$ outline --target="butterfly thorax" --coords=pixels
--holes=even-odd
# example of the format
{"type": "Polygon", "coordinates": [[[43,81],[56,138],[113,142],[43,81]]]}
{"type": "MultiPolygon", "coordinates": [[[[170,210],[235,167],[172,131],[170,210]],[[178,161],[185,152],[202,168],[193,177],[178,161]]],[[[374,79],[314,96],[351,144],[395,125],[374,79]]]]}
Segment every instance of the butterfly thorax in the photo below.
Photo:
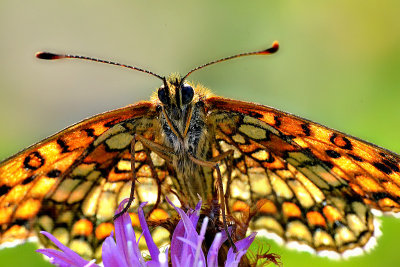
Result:
{"type": "Polygon", "coordinates": [[[202,93],[196,91],[187,83],[181,85],[179,77],[173,76],[166,81],[168,86],[164,86],[159,89],[159,99],[162,102],[158,109],[161,126],[161,131],[163,146],[171,149],[172,164],[177,172],[176,178],[173,182],[183,193],[183,198],[191,204],[198,203],[198,194],[204,199],[211,199],[212,195],[212,186],[211,168],[201,166],[193,162],[190,157],[205,161],[211,156],[211,148],[208,130],[206,123],[206,113],[202,99],[202,93]]]}

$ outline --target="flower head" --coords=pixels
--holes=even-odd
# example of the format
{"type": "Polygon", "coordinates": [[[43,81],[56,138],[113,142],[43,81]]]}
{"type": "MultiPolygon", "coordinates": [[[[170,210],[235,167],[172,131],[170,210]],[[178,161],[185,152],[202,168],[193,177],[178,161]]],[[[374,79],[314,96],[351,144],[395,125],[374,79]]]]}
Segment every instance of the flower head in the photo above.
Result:
{"type": "MultiPolygon", "coordinates": [[[[151,258],[150,260],[144,259],[139,249],[139,242],[136,238],[130,217],[128,213],[123,214],[114,221],[115,228],[115,232],[108,236],[103,243],[102,250],[102,259],[105,267],[113,266],[130,267],[137,266],[164,267],[168,267],[168,248],[164,252],[160,252],[151,236],[145,217],[143,210],[146,203],[142,203],[139,207],[138,212],[138,216],[142,230],[142,234],[140,238],[144,236],[151,258]]],[[[211,267],[218,266],[218,253],[223,243],[227,240],[227,236],[225,232],[221,232],[216,234],[208,252],[206,257],[203,252],[202,243],[205,238],[208,221],[208,216],[203,219],[199,233],[195,230],[200,218],[201,200],[196,206],[194,210],[189,209],[186,213],[181,209],[175,206],[168,200],[178,213],[181,219],[176,226],[171,239],[170,252],[170,263],[174,266],[190,266],[203,267],[207,266],[211,267]]],[[[38,249],[37,251],[49,257],[51,263],[62,267],[73,266],[99,266],[92,261],[85,260],[76,253],[64,245],[48,232],[40,232],[50,239],[61,251],[53,249],[38,249]]],[[[256,234],[254,233],[235,243],[238,250],[235,254],[230,247],[227,256],[225,266],[233,267],[238,265],[240,260],[247,250],[254,239],[256,234]]],[[[125,199],[120,204],[115,214],[120,212],[129,199],[125,199]]]]}

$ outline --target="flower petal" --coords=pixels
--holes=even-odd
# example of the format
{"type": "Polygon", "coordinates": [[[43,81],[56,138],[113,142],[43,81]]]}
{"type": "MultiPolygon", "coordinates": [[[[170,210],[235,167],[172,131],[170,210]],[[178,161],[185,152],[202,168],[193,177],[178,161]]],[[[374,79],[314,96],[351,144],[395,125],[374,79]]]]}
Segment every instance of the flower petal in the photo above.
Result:
{"type": "Polygon", "coordinates": [[[238,252],[236,253],[233,252],[233,248],[231,247],[228,252],[227,256],[227,260],[225,264],[226,267],[237,267],[239,263],[242,256],[246,254],[247,250],[250,246],[251,244],[254,240],[257,233],[253,232],[247,237],[243,239],[236,242],[235,243],[238,252]]]}
{"type": "Polygon", "coordinates": [[[52,249],[37,249],[36,252],[38,252],[48,257],[51,264],[53,264],[61,267],[72,266],[76,264],[70,259],[70,258],[66,256],[64,252],[58,250],[52,249]]]}
{"type": "Polygon", "coordinates": [[[197,240],[197,244],[195,258],[195,263],[199,262],[199,257],[201,258],[200,263],[201,261],[200,265],[202,265],[205,263],[205,258],[202,249],[202,244],[205,237],[206,232],[209,218],[207,217],[205,217],[202,223],[202,224],[199,235],[197,240]],[[203,264],[201,264],[202,262],[203,264]]]}
{"type": "Polygon", "coordinates": [[[202,203],[202,200],[200,200],[197,204],[195,208],[195,210],[189,210],[188,213],[189,217],[192,222],[193,226],[195,226],[196,228],[200,216],[200,212],[202,203]]]}
{"type": "Polygon", "coordinates": [[[207,266],[210,267],[217,267],[218,265],[218,253],[221,246],[224,241],[222,239],[222,235],[221,233],[217,233],[215,236],[213,241],[208,252],[207,259],[207,266]]]}
{"type": "MultiPolygon", "coordinates": [[[[196,226],[188,215],[181,209],[177,207],[167,198],[166,198],[169,204],[177,211],[181,218],[180,222],[179,222],[174,231],[173,235],[171,239],[171,261],[174,266],[179,266],[188,265],[192,266],[196,257],[196,249],[192,247],[178,239],[178,237],[182,237],[191,243],[195,244],[199,244],[199,236],[196,230],[196,226]]],[[[197,204],[196,209],[192,215],[192,219],[197,223],[199,216],[200,206],[197,204]]],[[[205,257],[201,249],[198,256],[199,260],[205,263],[205,257]]],[[[202,241],[201,239],[200,245],[202,241]]]]}
{"type": "MultiPolygon", "coordinates": [[[[135,234],[133,230],[132,223],[130,217],[128,213],[125,213],[120,216],[114,221],[115,231],[115,235],[116,243],[118,250],[123,254],[121,255],[125,260],[126,264],[129,266],[136,266],[139,262],[144,263],[144,260],[136,243],[136,239],[135,234]]],[[[117,214],[123,210],[124,206],[130,199],[124,199],[119,205],[117,209],[115,214],[117,214]]]]}
{"type": "Polygon", "coordinates": [[[139,207],[138,212],[139,219],[143,234],[145,238],[147,246],[149,250],[150,255],[152,259],[158,261],[159,253],[160,253],[158,248],[155,243],[152,237],[147,224],[143,210],[143,207],[148,203],[146,202],[142,202],[139,207]]]}
{"type": "Polygon", "coordinates": [[[44,235],[52,241],[62,252],[52,249],[38,249],[37,252],[39,252],[51,258],[53,259],[50,261],[53,261],[61,266],[84,266],[88,264],[89,262],[80,257],[80,256],[69,248],[64,245],[54,237],[54,236],[47,232],[43,231],[39,232],[44,235]],[[67,265],[62,265],[65,264],[67,265]]]}
{"type": "Polygon", "coordinates": [[[105,267],[110,267],[114,266],[123,267],[127,267],[128,265],[122,251],[119,249],[114,240],[112,234],[108,237],[107,237],[103,243],[102,248],[102,257],[103,263],[105,267]]]}

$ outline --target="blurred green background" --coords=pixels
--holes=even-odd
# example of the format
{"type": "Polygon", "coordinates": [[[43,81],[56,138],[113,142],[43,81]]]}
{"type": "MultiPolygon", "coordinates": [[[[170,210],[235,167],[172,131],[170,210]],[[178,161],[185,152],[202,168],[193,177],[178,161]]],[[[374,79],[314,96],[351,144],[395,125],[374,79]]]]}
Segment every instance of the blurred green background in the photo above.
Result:
{"type": "MultiPolygon", "coordinates": [[[[37,0],[33,1],[1,0],[0,5],[0,158],[5,158],[55,132],[86,117],[148,98],[161,81],[144,74],[115,67],[79,61],[45,62],[34,58],[35,52],[42,50],[73,53],[113,60],[142,67],[164,75],[174,72],[186,73],[189,69],[214,59],[246,51],[266,48],[275,40],[279,40],[281,48],[278,54],[268,57],[250,57],[219,64],[194,73],[190,78],[200,82],[222,96],[265,104],[299,115],[372,142],[396,152],[400,153],[400,72],[400,0],[374,1],[367,0],[309,1],[161,1],[37,0]]],[[[333,261],[306,253],[289,250],[272,242],[271,251],[280,254],[285,266],[400,266],[400,255],[398,248],[400,241],[400,220],[383,217],[383,236],[379,238],[377,247],[367,254],[344,261],[333,261]]],[[[35,251],[33,243],[0,251],[1,266],[49,266],[35,251]]]]}

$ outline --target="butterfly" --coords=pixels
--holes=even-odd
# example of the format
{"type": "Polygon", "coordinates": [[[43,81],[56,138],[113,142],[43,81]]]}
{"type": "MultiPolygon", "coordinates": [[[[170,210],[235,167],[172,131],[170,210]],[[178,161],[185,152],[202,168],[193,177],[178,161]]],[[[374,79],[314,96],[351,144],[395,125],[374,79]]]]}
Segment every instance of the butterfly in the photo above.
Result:
{"type": "MultiPolygon", "coordinates": [[[[9,244],[37,236],[38,231],[44,230],[51,233],[72,249],[89,258],[100,257],[102,241],[113,231],[112,221],[117,203],[130,196],[130,213],[134,226],[139,226],[136,210],[140,203],[147,202],[148,221],[161,225],[174,217],[174,211],[166,202],[166,197],[178,206],[193,207],[200,198],[206,203],[218,200],[225,220],[231,218],[242,219],[251,213],[250,230],[264,230],[285,241],[303,244],[315,250],[342,253],[364,247],[373,238],[375,230],[372,209],[388,212],[400,212],[400,156],[383,148],[308,120],[267,106],[214,96],[207,88],[186,80],[192,72],[218,62],[249,55],[268,55],[277,51],[279,46],[276,41],[270,48],[262,51],[240,54],[211,62],[194,69],[184,76],[173,74],[165,78],[146,70],[117,63],[79,56],[39,53],[38,57],[44,59],[77,58],[122,66],[144,72],[161,79],[164,83],[149,100],[100,114],[80,122],[24,150],[0,163],[0,244],[9,244]]],[[[167,242],[170,233],[159,225],[152,233],[158,243],[167,242]]],[[[48,241],[39,239],[47,247],[48,241]]]]}

